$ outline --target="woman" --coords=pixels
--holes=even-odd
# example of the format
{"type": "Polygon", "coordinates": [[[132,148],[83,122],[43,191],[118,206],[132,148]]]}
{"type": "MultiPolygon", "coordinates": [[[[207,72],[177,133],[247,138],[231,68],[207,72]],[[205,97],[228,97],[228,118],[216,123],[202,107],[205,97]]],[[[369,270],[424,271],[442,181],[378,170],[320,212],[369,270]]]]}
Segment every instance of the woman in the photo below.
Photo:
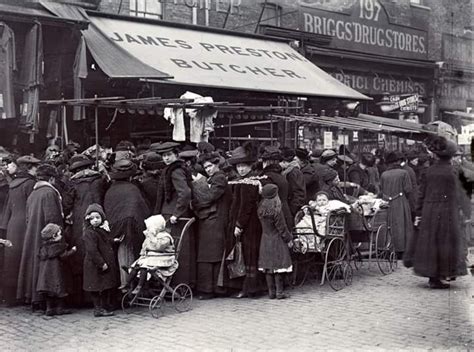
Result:
{"type": "Polygon", "coordinates": [[[16,302],[16,297],[19,269],[26,229],[26,214],[27,200],[32,191],[36,181],[35,177],[40,160],[30,156],[21,156],[15,163],[12,159],[7,166],[8,175],[13,178],[9,185],[9,192],[2,223],[2,228],[6,233],[6,239],[12,242],[13,246],[9,250],[4,252],[4,274],[2,278],[3,294],[4,299],[8,305],[14,305],[16,302]]]}
{"type": "Polygon", "coordinates": [[[27,223],[19,269],[17,295],[17,299],[28,303],[32,303],[33,309],[42,308],[42,304],[43,300],[36,290],[39,268],[39,259],[38,255],[41,242],[40,232],[49,222],[63,227],[63,214],[60,194],[55,185],[56,178],[58,177],[57,169],[53,166],[48,164],[43,164],[38,167],[36,174],[37,181],[34,186],[32,191],[27,200],[26,211],[26,215],[27,223]]]}
{"type": "MultiPolygon", "coordinates": [[[[128,267],[138,258],[142,243],[144,239],[143,232],[145,228],[144,220],[150,215],[149,208],[138,187],[130,181],[137,174],[137,166],[131,161],[127,159],[123,159],[115,162],[110,173],[112,184],[105,194],[104,203],[104,210],[110,224],[112,236],[120,240],[117,256],[120,268],[124,266],[128,267]]],[[[120,270],[121,285],[126,284],[127,274],[124,270],[120,270]]]]}
{"type": "Polygon", "coordinates": [[[218,278],[225,249],[225,244],[231,197],[230,191],[225,174],[219,169],[220,159],[220,155],[214,151],[213,153],[201,155],[200,161],[208,177],[206,187],[206,197],[195,198],[192,203],[194,211],[198,219],[198,225],[197,240],[198,244],[197,251],[197,289],[199,293],[198,299],[207,299],[212,298],[217,294],[223,293],[222,288],[218,287],[218,278]]]}
{"type": "Polygon", "coordinates": [[[321,179],[322,183],[321,191],[326,192],[329,196],[329,200],[338,200],[347,204],[351,204],[350,198],[346,195],[344,193],[341,187],[339,186],[340,182],[339,177],[337,171],[327,167],[321,175],[321,179]]]}
{"type": "Polygon", "coordinates": [[[414,252],[413,263],[414,273],[429,278],[429,287],[435,289],[449,289],[449,285],[441,280],[448,279],[467,274],[463,246],[460,215],[461,211],[469,219],[468,205],[462,191],[457,175],[451,163],[451,159],[455,155],[457,148],[455,144],[441,137],[437,137],[431,141],[428,147],[438,158],[437,162],[428,169],[421,181],[417,213],[415,224],[419,224],[419,231],[414,252]]]}
{"type": "Polygon", "coordinates": [[[413,235],[413,227],[412,223],[410,202],[409,201],[411,192],[413,192],[413,186],[410,179],[409,173],[403,169],[401,164],[404,158],[403,154],[398,151],[393,151],[387,154],[386,159],[387,170],[381,174],[381,198],[389,202],[387,225],[389,227],[395,251],[400,260],[408,245],[412,239],[413,235]]]}
{"type": "Polygon", "coordinates": [[[89,205],[95,203],[102,205],[105,192],[106,183],[101,173],[92,169],[94,161],[86,156],[79,154],[72,157],[69,161],[70,165],[69,170],[72,174],[64,192],[64,198],[63,202],[66,216],[70,214],[72,222],[72,226],[66,239],[67,243],[71,246],[76,246],[77,253],[67,259],[69,261],[71,274],[72,274],[69,300],[76,305],[82,305],[84,301],[82,286],[84,252],[83,233],[83,224],[86,210],[89,205]]]}
{"type": "MultiPolygon", "coordinates": [[[[258,217],[257,210],[259,199],[259,186],[261,186],[258,178],[252,171],[252,166],[257,159],[250,143],[248,143],[241,147],[237,147],[232,153],[229,163],[235,167],[239,177],[234,181],[228,183],[233,185],[232,190],[232,201],[229,216],[229,232],[241,241],[246,272],[244,279],[235,279],[231,280],[226,284],[231,288],[239,288],[241,291],[232,297],[236,298],[242,298],[256,295],[262,289],[263,278],[262,274],[258,272],[258,260],[261,237],[261,225],[258,217]]],[[[226,247],[228,254],[233,245],[230,240],[226,247]]]]}
{"type": "MultiPolygon", "coordinates": [[[[167,142],[155,145],[152,144],[151,149],[162,156],[163,161],[166,166],[162,171],[158,188],[156,204],[154,214],[162,214],[171,225],[171,234],[176,242],[179,238],[186,222],[178,219],[183,218],[188,218],[192,216],[190,205],[192,195],[191,184],[191,175],[183,161],[177,158],[179,153],[178,148],[179,144],[174,142],[167,142]]],[[[185,283],[194,287],[196,280],[196,260],[195,237],[191,228],[189,228],[182,241],[179,257],[179,267],[172,280],[177,283],[185,283]]]]}

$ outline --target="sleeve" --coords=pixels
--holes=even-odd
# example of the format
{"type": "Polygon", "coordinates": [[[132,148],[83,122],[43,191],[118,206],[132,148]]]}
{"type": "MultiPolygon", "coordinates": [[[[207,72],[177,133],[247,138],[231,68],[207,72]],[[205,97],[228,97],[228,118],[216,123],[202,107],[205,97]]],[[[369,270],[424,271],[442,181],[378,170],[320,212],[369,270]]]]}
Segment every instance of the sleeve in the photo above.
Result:
{"type": "Polygon", "coordinates": [[[211,179],[210,188],[209,186],[207,201],[203,202],[199,204],[201,208],[205,208],[210,206],[218,200],[223,196],[226,190],[227,186],[227,182],[226,177],[222,174],[211,179]]]}
{"type": "Polygon", "coordinates": [[[0,230],[6,231],[7,227],[8,227],[8,223],[10,219],[12,214],[12,210],[11,197],[9,196],[7,196],[7,200],[6,204],[1,221],[0,226],[0,230]]]}
{"type": "Polygon", "coordinates": [[[70,183],[66,185],[66,188],[63,194],[63,203],[64,211],[65,215],[69,215],[72,212],[76,195],[76,191],[73,185],[73,184],[70,183]]]}
{"type": "Polygon", "coordinates": [[[66,250],[62,253],[59,255],[60,259],[64,259],[70,256],[76,252],[71,249],[70,250],[66,250]]]}
{"type": "Polygon", "coordinates": [[[348,177],[349,181],[357,184],[360,186],[362,182],[362,179],[359,172],[358,171],[353,169],[349,169],[348,172],[348,177]]]}
{"type": "Polygon", "coordinates": [[[303,206],[305,205],[306,195],[306,188],[304,176],[301,172],[290,172],[288,175],[288,183],[291,187],[290,191],[290,195],[291,199],[290,204],[289,203],[291,213],[294,214],[303,206]]]}
{"type": "Polygon", "coordinates": [[[190,205],[191,199],[191,190],[187,182],[186,177],[185,171],[179,168],[172,172],[171,178],[174,189],[175,188],[177,195],[177,200],[173,215],[179,218],[188,210],[190,205]]]}
{"type": "Polygon", "coordinates": [[[292,237],[290,233],[287,228],[283,212],[282,210],[280,213],[275,216],[275,226],[277,230],[277,231],[281,236],[283,240],[287,243],[291,241],[292,237]]]}
{"type": "Polygon", "coordinates": [[[62,208],[61,202],[55,191],[51,189],[51,191],[46,192],[42,202],[44,219],[45,223],[53,223],[63,227],[62,208]]]}
{"type": "Polygon", "coordinates": [[[93,233],[90,231],[85,230],[84,235],[84,239],[85,251],[88,256],[92,261],[95,266],[99,269],[101,269],[105,263],[106,263],[98,249],[98,245],[97,236],[93,233]]]}
{"type": "Polygon", "coordinates": [[[241,201],[239,206],[236,224],[236,226],[242,229],[247,228],[252,212],[254,212],[258,204],[259,197],[258,190],[256,186],[248,185],[240,185],[240,197],[241,201]]]}

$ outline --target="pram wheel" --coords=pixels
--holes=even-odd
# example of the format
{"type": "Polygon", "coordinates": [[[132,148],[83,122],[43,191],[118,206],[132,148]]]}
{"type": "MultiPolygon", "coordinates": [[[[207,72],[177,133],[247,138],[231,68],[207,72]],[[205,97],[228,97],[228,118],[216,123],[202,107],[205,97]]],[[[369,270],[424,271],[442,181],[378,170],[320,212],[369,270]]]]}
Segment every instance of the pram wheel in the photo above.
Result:
{"type": "Polygon", "coordinates": [[[391,253],[393,253],[390,233],[385,225],[380,225],[377,231],[375,241],[375,255],[377,264],[382,274],[386,275],[391,273],[393,269],[392,268],[391,253]]]}
{"type": "Polygon", "coordinates": [[[343,264],[339,263],[338,263],[331,265],[331,266],[329,270],[328,269],[327,280],[330,286],[333,290],[338,291],[345,287],[346,285],[344,277],[344,273],[343,264]]]}
{"type": "Polygon", "coordinates": [[[397,269],[398,265],[397,256],[396,258],[396,254],[393,250],[390,254],[389,258],[390,262],[391,270],[394,271],[397,269]]]}
{"type": "Polygon", "coordinates": [[[353,271],[352,267],[349,263],[345,262],[342,264],[343,268],[343,277],[345,285],[348,286],[352,284],[353,275],[353,271]]]}
{"type": "Polygon", "coordinates": [[[172,303],[177,312],[182,312],[190,311],[193,298],[192,289],[186,284],[183,283],[176,286],[172,293],[172,303]]]}
{"type": "Polygon", "coordinates": [[[158,318],[162,315],[163,301],[161,295],[157,295],[152,298],[149,304],[149,310],[153,318],[158,318]]]}
{"type": "Polygon", "coordinates": [[[131,312],[132,302],[135,298],[135,295],[132,295],[130,291],[123,295],[121,302],[122,311],[126,314],[130,314],[131,312]]]}

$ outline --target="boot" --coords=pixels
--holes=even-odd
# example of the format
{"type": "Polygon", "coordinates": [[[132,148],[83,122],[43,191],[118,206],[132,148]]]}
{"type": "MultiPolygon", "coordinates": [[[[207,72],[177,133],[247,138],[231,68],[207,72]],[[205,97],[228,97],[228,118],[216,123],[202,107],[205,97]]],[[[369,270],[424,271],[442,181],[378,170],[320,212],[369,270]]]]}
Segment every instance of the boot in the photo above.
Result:
{"type": "Polygon", "coordinates": [[[138,270],[134,268],[130,270],[130,273],[129,273],[125,284],[121,285],[118,289],[124,293],[128,291],[133,280],[136,278],[138,271],[138,270]]]}
{"type": "Polygon", "coordinates": [[[275,285],[275,279],[274,274],[266,274],[265,276],[268,289],[268,295],[270,299],[274,299],[276,298],[275,285]]]}
{"type": "Polygon", "coordinates": [[[52,316],[56,315],[56,311],[55,300],[53,297],[47,297],[46,300],[46,316],[52,316]]]}
{"type": "Polygon", "coordinates": [[[429,278],[429,287],[432,289],[447,289],[451,286],[447,283],[443,283],[439,278],[429,278]]]}
{"type": "Polygon", "coordinates": [[[138,284],[134,290],[132,292],[133,295],[135,295],[139,294],[144,285],[146,281],[147,275],[147,269],[140,269],[140,275],[138,284]]]}
{"type": "Polygon", "coordinates": [[[283,277],[281,274],[274,274],[275,283],[276,289],[276,298],[279,299],[284,299],[289,298],[289,295],[284,292],[284,288],[283,277]]]}
{"type": "Polygon", "coordinates": [[[64,308],[64,299],[62,298],[57,298],[56,301],[56,315],[62,315],[71,314],[72,312],[71,310],[67,309],[64,308]]]}

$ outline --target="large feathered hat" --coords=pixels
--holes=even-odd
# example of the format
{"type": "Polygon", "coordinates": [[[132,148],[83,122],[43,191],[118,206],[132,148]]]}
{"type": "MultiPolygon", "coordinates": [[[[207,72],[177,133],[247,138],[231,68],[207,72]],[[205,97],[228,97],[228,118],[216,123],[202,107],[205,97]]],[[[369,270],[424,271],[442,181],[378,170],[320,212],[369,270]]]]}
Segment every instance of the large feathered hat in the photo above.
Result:
{"type": "Polygon", "coordinates": [[[236,148],[232,151],[231,156],[228,160],[230,164],[234,165],[242,163],[252,164],[252,163],[256,162],[257,159],[255,151],[253,146],[251,142],[247,142],[243,144],[243,145],[236,148]]]}

